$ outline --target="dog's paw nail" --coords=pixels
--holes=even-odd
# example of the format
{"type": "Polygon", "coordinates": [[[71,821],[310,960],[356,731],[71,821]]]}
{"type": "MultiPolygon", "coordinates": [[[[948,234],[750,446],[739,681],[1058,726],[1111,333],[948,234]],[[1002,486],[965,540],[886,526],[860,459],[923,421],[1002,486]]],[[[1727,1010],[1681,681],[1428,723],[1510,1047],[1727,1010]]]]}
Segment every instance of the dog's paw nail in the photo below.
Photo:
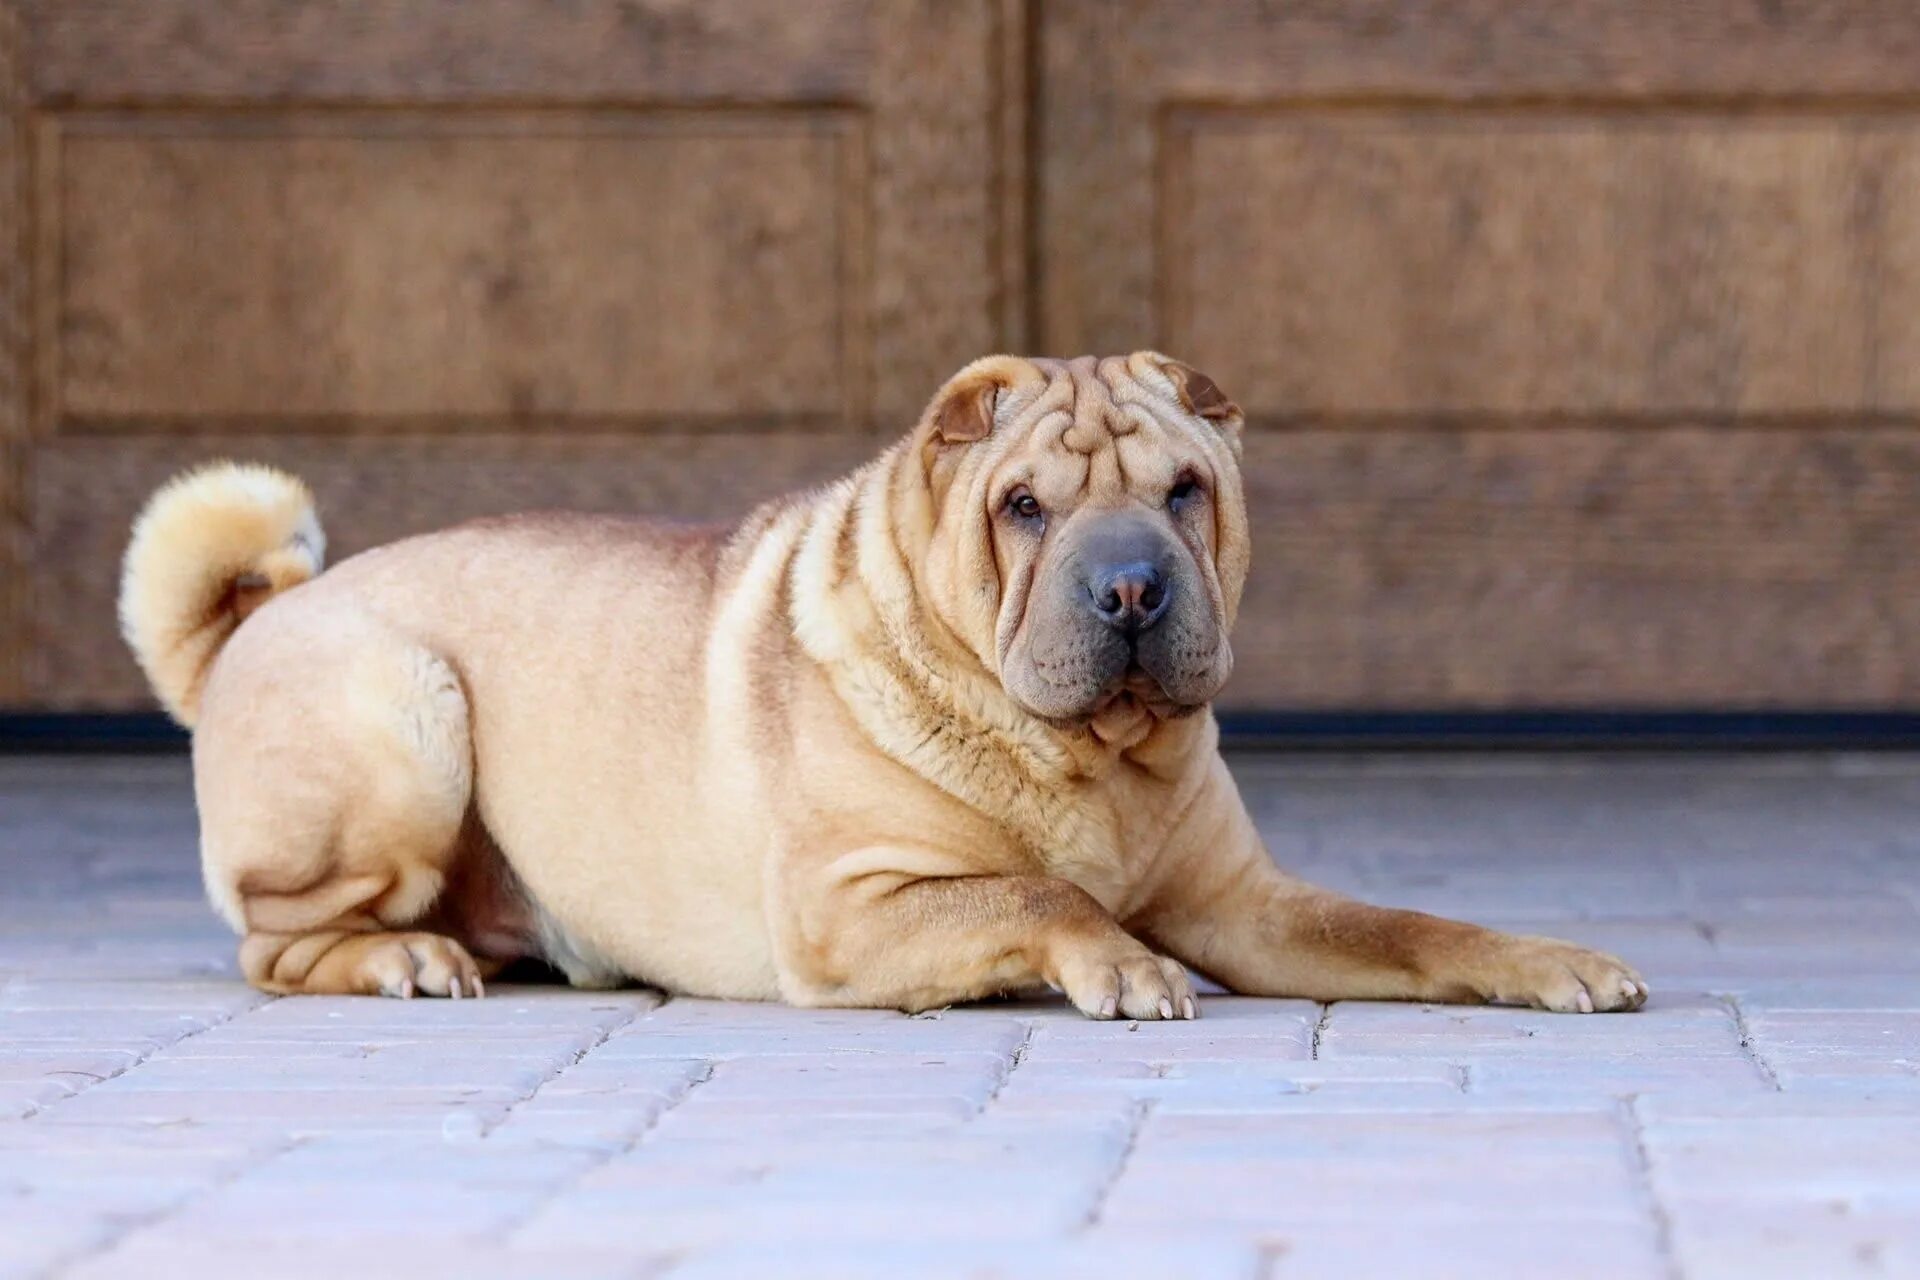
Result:
{"type": "Polygon", "coordinates": [[[461,999],[464,995],[462,981],[457,975],[449,979],[449,997],[456,1000],[461,999]]]}
{"type": "Polygon", "coordinates": [[[1184,1018],[1191,1020],[1197,1017],[1197,1012],[1194,999],[1190,996],[1183,998],[1182,1005],[1183,1014],[1184,1018]]]}
{"type": "Polygon", "coordinates": [[[1576,999],[1577,1007],[1581,1013],[1592,1013],[1594,1009],[1593,1001],[1586,990],[1582,989],[1576,999]]]}
{"type": "Polygon", "coordinates": [[[1099,1010],[1099,1017],[1107,1019],[1113,1018],[1117,1011],[1117,998],[1110,996],[1103,1001],[1099,1010]]]}
{"type": "Polygon", "coordinates": [[[1160,1018],[1165,1019],[1171,1019],[1173,1015],[1173,1007],[1171,1001],[1166,998],[1161,998],[1158,1002],[1158,1010],[1160,1018]]]}

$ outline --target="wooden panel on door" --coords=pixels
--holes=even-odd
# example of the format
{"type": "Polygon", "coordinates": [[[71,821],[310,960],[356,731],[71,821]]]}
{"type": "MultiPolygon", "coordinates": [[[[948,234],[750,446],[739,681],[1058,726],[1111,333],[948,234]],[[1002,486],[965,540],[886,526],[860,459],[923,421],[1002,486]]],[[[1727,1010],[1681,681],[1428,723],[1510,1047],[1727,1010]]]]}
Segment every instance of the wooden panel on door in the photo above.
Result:
{"type": "Polygon", "coordinates": [[[0,256],[0,301],[17,298],[17,341],[0,322],[0,433],[8,444],[0,500],[18,533],[0,615],[0,706],[137,708],[148,698],[113,633],[114,550],[146,486],[212,455],[262,456],[316,469],[335,555],[470,514],[550,504],[723,516],[762,496],[834,473],[905,427],[952,368],[1024,339],[1023,16],[1018,0],[721,0],[692,7],[673,0],[433,0],[372,8],[345,0],[286,5],[255,0],[0,0],[0,77],[9,128],[0,138],[0,206],[31,209],[29,229],[0,256]]]}
{"type": "Polygon", "coordinates": [[[235,419],[293,429],[499,428],[520,419],[619,426],[752,418],[776,424],[862,420],[866,411],[865,131],[857,112],[824,110],[801,113],[464,113],[248,114],[67,116],[47,126],[37,151],[47,233],[39,254],[47,316],[41,409],[50,431],[133,430],[235,419]]]}
{"type": "Polygon", "coordinates": [[[1062,352],[1156,345],[1203,367],[1250,411],[1249,481],[1263,500],[1230,706],[1245,708],[1896,707],[1920,703],[1920,617],[1904,551],[1920,534],[1920,146],[1920,13],[1889,0],[1834,7],[1659,0],[1278,6],[1251,0],[1064,0],[1040,10],[1039,342],[1062,352]]]}
{"type": "Polygon", "coordinates": [[[1673,415],[1911,414],[1920,408],[1920,114],[1497,111],[1185,112],[1164,131],[1162,328],[1171,347],[1207,354],[1243,401],[1267,416],[1466,418],[1532,415],[1670,420],[1673,415]],[[1238,174],[1232,186],[1204,181],[1207,174],[1238,174]]]}

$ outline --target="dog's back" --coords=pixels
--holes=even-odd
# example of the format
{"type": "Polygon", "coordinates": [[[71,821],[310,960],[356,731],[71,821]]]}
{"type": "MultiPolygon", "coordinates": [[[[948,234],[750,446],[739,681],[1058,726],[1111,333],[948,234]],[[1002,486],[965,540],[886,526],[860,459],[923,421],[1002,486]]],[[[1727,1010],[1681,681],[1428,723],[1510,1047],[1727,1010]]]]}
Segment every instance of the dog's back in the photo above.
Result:
{"type": "Polygon", "coordinates": [[[318,574],[320,534],[306,490],[293,479],[261,468],[224,468],[190,476],[156,496],[129,552],[123,608],[129,637],[171,711],[192,728],[209,897],[243,937],[242,967],[267,989],[472,993],[489,970],[516,953],[556,959],[583,985],[618,981],[637,970],[636,957],[608,958],[591,925],[599,913],[653,911],[706,921],[704,929],[638,929],[641,937],[677,939],[703,984],[740,995],[776,995],[762,934],[750,805],[724,806],[741,828],[730,834],[702,795],[708,700],[732,679],[714,646],[768,630],[764,606],[724,623],[730,547],[753,531],[604,516],[543,513],[480,520],[371,549],[318,574]],[[480,956],[426,928],[449,885],[495,849],[536,851],[530,869],[509,856],[515,893],[491,896],[504,915],[459,930],[510,943],[480,956]],[[574,904],[587,929],[562,929],[544,908],[508,911],[514,900],[574,904]],[[715,975],[706,953],[727,957],[715,975]]]}

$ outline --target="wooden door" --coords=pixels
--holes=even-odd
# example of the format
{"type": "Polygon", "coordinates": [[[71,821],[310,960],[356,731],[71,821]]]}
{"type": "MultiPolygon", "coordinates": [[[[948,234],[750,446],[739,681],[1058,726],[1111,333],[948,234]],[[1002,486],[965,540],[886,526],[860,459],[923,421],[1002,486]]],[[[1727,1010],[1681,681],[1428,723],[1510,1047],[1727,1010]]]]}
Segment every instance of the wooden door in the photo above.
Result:
{"type": "Polygon", "coordinates": [[[1764,3],[1759,0],[1351,0],[1049,0],[1040,9],[1036,66],[1038,342],[1060,352],[1157,345],[1205,368],[1252,413],[1248,466],[1259,535],[1230,704],[1240,708],[1826,707],[1883,709],[1920,703],[1920,21],[1908,0],[1764,3]]]}
{"type": "Polygon", "coordinates": [[[1920,11],[1904,0],[1347,0],[408,0],[0,0],[0,699],[0,707],[129,709],[150,704],[111,627],[115,567],[127,519],[150,487],[188,462],[228,454],[284,463],[315,481],[339,553],[472,514],[541,504],[714,516],[849,466],[902,426],[954,366],[993,348],[1069,354],[1156,345],[1203,366],[1252,411],[1247,463],[1259,538],[1230,709],[1909,708],[1920,697],[1920,11]]]}
{"type": "Polygon", "coordinates": [[[847,468],[908,422],[949,371],[984,351],[1020,345],[1023,313],[1022,21],[1003,0],[406,0],[0,0],[0,518],[0,707],[143,708],[151,702],[113,631],[116,561],[135,507],[167,475],[199,459],[235,455],[290,466],[315,484],[336,555],[477,513],[550,505],[710,517],[847,468]]]}

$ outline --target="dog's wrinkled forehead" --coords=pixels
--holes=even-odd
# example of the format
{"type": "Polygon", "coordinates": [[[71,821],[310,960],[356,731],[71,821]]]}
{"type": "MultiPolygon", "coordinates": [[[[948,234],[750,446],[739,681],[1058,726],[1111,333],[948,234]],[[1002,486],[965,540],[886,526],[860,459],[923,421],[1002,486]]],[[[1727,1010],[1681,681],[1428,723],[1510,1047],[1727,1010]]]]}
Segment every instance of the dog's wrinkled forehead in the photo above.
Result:
{"type": "Polygon", "coordinates": [[[929,448],[997,441],[985,453],[990,460],[1002,458],[1010,447],[1029,453],[1034,449],[1089,461],[1110,454],[1132,452],[1141,456],[1193,435],[1205,418],[1215,430],[1201,432],[1209,440],[1225,439],[1236,455],[1241,413],[1210,379],[1190,367],[1154,352],[1144,351],[1122,357],[1060,359],[987,356],[962,369],[936,394],[921,422],[929,448]]]}
{"type": "Polygon", "coordinates": [[[1036,399],[1037,418],[1033,428],[1048,443],[1055,443],[1069,452],[1089,457],[1112,445],[1116,439],[1132,434],[1140,427],[1140,415],[1129,408],[1162,392],[1142,384],[1124,357],[1099,358],[1087,356],[1067,360],[1036,359],[1031,362],[1047,383],[1036,399]]]}

